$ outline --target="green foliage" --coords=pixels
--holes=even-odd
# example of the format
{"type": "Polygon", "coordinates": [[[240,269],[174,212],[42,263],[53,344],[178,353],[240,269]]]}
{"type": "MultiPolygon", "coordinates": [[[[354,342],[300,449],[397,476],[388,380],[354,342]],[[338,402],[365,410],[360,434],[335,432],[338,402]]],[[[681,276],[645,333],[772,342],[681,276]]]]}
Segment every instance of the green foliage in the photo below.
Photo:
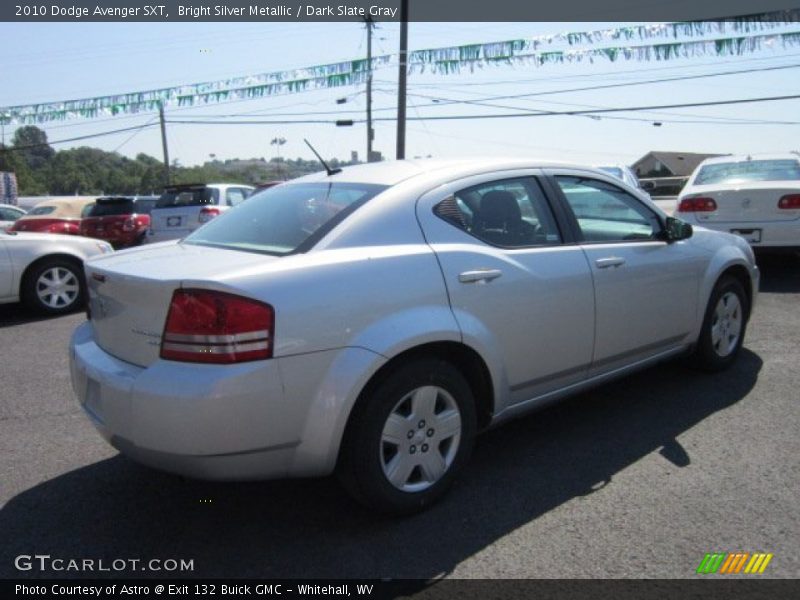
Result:
{"type": "MultiPolygon", "coordinates": [[[[116,153],[89,147],[82,147],[57,151],[48,145],[45,132],[34,126],[24,126],[15,131],[9,151],[0,146],[0,170],[16,171],[21,196],[44,195],[159,194],[164,185],[164,168],[161,160],[142,153],[131,159],[116,153]]],[[[200,166],[184,167],[174,160],[171,169],[171,183],[240,183],[254,185],[265,182],[291,179],[321,170],[321,166],[317,160],[287,159],[280,157],[268,161],[263,158],[246,159],[212,160],[200,166]]],[[[344,166],[350,163],[332,159],[331,167],[344,166]]]]}

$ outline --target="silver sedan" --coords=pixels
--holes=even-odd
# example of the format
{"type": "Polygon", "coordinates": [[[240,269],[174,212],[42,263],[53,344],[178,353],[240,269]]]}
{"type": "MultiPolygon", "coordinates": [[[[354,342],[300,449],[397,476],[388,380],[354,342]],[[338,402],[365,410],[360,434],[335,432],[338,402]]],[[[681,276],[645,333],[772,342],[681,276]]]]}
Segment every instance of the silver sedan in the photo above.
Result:
{"type": "Polygon", "coordinates": [[[75,330],[70,351],[73,388],[89,419],[109,442],[132,459],[165,470],[211,480],[319,476],[337,471],[348,490],[365,504],[392,513],[413,513],[439,498],[465,465],[477,432],[576,392],[676,356],[691,354],[693,365],[714,371],[731,366],[738,355],[758,287],[758,271],[748,244],[738,236],[691,227],[662,213],[645,194],[596,169],[523,161],[390,161],[305,177],[258,193],[181,241],[153,245],[90,260],[87,267],[91,319],[75,330]]]}

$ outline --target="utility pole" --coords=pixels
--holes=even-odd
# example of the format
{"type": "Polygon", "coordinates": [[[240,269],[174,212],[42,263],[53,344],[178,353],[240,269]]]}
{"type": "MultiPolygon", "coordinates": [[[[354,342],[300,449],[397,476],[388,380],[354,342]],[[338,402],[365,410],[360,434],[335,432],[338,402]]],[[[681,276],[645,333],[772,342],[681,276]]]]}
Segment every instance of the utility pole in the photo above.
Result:
{"type": "Polygon", "coordinates": [[[372,148],[374,133],[372,126],[372,37],[374,25],[371,16],[366,16],[365,19],[367,30],[367,83],[366,92],[367,146],[367,162],[373,162],[373,150],[372,148]]]}
{"type": "Polygon", "coordinates": [[[396,157],[399,160],[405,158],[406,109],[407,65],[408,27],[408,0],[401,0],[401,19],[400,40],[399,63],[398,92],[397,126],[396,157]]]}
{"type": "Polygon", "coordinates": [[[159,102],[159,113],[162,142],[164,161],[164,170],[165,186],[170,185],[171,180],[170,167],[166,133],[164,111],[162,102],[159,102]]]}

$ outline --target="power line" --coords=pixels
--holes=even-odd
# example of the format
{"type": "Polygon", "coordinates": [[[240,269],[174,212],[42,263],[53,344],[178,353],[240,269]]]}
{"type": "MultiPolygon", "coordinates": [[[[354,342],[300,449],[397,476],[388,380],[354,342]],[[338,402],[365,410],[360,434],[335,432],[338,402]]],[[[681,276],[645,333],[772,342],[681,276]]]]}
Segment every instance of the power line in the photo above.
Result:
{"type": "Polygon", "coordinates": [[[145,123],[147,124],[137,126],[124,128],[80,136],[66,139],[50,141],[38,144],[29,144],[21,146],[6,146],[1,149],[4,151],[17,151],[30,149],[49,146],[51,145],[65,143],[106,136],[135,130],[138,131],[158,125],[155,123],[145,123]]]}
{"type": "MultiPolygon", "coordinates": [[[[495,113],[464,115],[444,115],[425,117],[407,117],[407,120],[417,121],[494,119],[554,116],[578,116],[622,112],[633,112],[665,109],[728,105],[789,100],[800,98],[800,94],[779,96],[726,100],[658,105],[586,109],[584,110],[527,112],[519,113],[495,113]]],[[[180,124],[227,125],[290,124],[318,124],[322,123],[333,124],[329,120],[254,120],[222,121],[170,120],[169,123],[180,124]]],[[[395,121],[390,117],[373,117],[373,121],[395,121]]],[[[800,122],[784,122],[780,124],[800,124],[800,122]]],[[[352,123],[360,123],[364,120],[355,119],[352,123]]]]}

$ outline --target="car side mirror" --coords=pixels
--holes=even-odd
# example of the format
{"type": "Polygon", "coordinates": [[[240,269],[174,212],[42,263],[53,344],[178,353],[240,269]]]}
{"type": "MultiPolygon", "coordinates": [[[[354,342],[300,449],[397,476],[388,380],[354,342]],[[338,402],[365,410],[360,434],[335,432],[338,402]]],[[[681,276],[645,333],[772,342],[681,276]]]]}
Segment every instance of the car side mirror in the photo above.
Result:
{"type": "Polygon", "coordinates": [[[688,239],[693,235],[693,229],[691,225],[673,217],[667,217],[664,230],[664,238],[669,242],[673,242],[688,239]]]}

